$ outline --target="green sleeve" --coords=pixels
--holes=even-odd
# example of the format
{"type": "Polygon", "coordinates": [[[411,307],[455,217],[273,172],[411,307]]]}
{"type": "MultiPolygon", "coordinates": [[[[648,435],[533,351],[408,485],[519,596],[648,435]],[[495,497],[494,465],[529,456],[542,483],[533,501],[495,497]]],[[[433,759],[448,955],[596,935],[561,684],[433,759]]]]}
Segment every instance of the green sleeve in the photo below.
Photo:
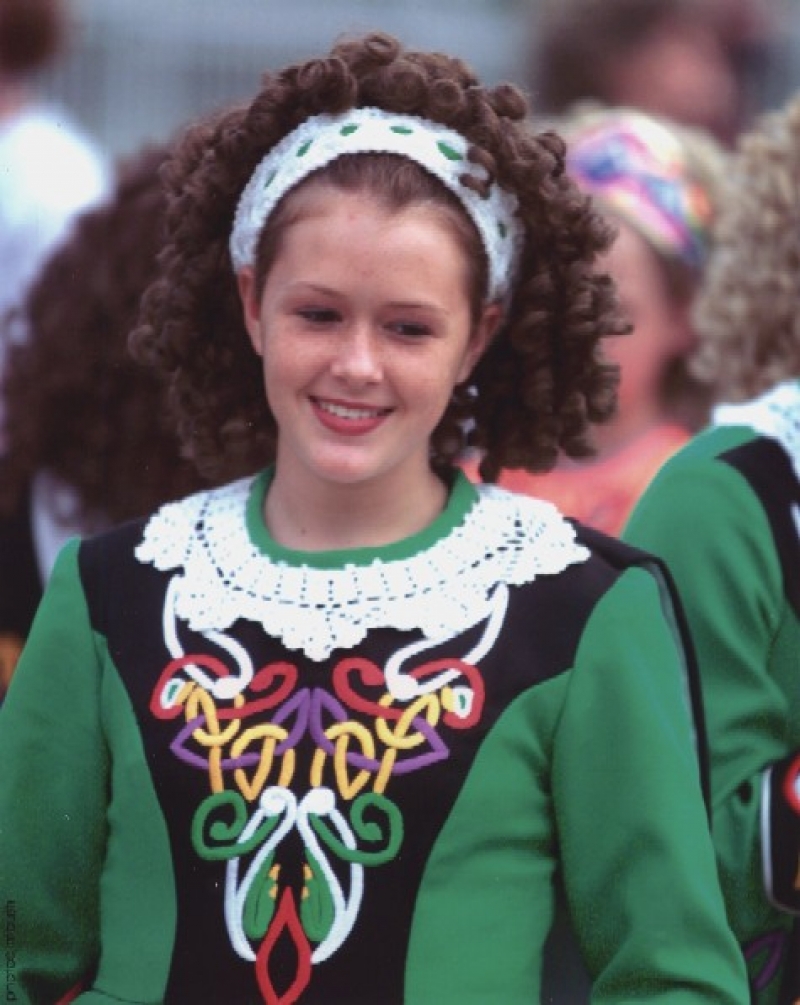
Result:
{"type": "Polygon", "coordinates": [[[552,772],[553,799],[560,840],[564,886],[577,937],[593,979],[593,1003],[654,1002],[687,1005],[749,1001],[743,958],[726,920],[702,796],[682,661],[655,579],[645,569],[630,569],[599,603],[583,635],[556,736],[552,772]]]}
{"type": "Polygon", "coordinates": [[[77,541],[66,545],[56,564],[0,716],[0,887],[7,914],[12,907],[7,976],[15,1001],[37,1005],[54,1002],[77,985],[86,990],[79,1002],[161,1002],[170,960],[175,918],[174,888],[166,831],[145,763],[139,732],[124,688],[108,656],[105,640],[92,630],[80,580],[77,541]]]}
{"type": "Polygon", "coordinates": [[[54,1002],[95,967],[98,953],[99,913],[99,882],[105,842],[105,796],[109,773],[108,755],[100,724],[100,680],[97,657],[77,573],[77,541],[62,551],[0,714],[0,872],[3,901],[14,909],[12,985],[19,1001],[35,1003],[54,1002]]]}
{"type": "Polygon", "coordinates": [[[640,503],[624,534],[630,542],[661,555],[670,567],[683,600],[695,644],[702,681],[710,751],[714,839],[723,890],[732,926],[742,942],[787,925],[791,919],[771,906],[764,891],[760,829],[762,772],[789,752],[792,744],[788,696],[796,685],[796,652],[788,659],[778,659],[787,609],[780,566],[765,513],[744,479],[727,464],[697,458],[665,469],[640,503]],[[794,667],[795,681],[781,680],[781,665],[794,667]]]}
{"type": "MultiPolygon", "coordinates": [[[[661,1005],[745,1005],[749,998],[741,953],[725,918],[702,795],[681,657],[665,614],[657,581],[646,570],[629,569],[597,605],[581,641],[574,667],[522,693],[489,732],[429,860],[412,927],[405,1001],[421,1003],[520,1003],[536,1001],[544,947],[556,907],[556,890],[563,887],[584,960],[592,976],[592,1002],[598,1005],[656,1002],[661,1005]]],[[[547,1002],[584,1001],[573,993],[573,964],[559,944],[546,971],[547,1002]]]]}

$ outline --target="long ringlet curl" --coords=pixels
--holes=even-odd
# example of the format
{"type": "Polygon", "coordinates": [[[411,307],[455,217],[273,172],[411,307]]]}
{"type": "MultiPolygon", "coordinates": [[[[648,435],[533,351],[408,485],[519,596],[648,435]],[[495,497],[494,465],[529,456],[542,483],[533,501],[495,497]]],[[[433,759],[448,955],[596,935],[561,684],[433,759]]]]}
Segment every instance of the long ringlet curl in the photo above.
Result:
{"type": "Polygon", "coordinates": [[[188,128],[164,173],[169,203],[160,277],[148,290],[131,344],[136,357],[159,368],[168,378],[172,408],[185,451],[208,478],[237,477],[261,468],[275,457],[276,429],[264,395],[261,367],[246,333],[227,245],[238,198],[258,163],[277,142],[309,116],[367,105],[424,117],[459,131],[471,145],[470,158],[484,167],[490,179],[517,196],[526,237],[518,277],[502,328],[466,386],[458,388],[432,440],[432,462],[437,469],[452,465],[468,446],[483,452],[482,475],[491,481],[503,467],[548,470],[560,450],[577,457],[589,453],[588,424],[611,417],[618,371],[601,357],[601,339],[626,330],[611,281],[594,270],[597,259],[609,246],[613,233],[565,174],[565,146],[558,136],[535,131],[524,95],[510,84],[486,88],[463,62],[442,54],[405,50],[395,38],[381,33],[342,41],[326,56],[266,74],[253,101],[188,128]]]}

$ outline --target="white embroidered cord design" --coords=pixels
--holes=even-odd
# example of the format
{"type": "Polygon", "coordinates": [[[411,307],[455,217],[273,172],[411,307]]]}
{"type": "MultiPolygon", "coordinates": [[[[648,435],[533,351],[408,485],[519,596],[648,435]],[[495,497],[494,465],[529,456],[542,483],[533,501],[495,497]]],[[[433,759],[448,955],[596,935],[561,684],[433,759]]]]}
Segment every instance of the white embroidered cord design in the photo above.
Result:
{"type": "Polygon", "coordinates": [[[274,562],[251,542],[244,517],[251,484],[250,478],[162,507],[149,521],[135,557],[163,571],[174,571],[175,613],[196,632],[224,631],[240,618],[257,623],[292,650],[302,650],[311,660],[325,660],[335,648],[353,648],[372,628],[419,629],[430,640],[449,638],[491,616],[493,591],[500,584],[511,586],[532,582],[537,576],[557,574],[590,556],[588,550],[575,541],[574,530],[551,504],[482,485],[478,500],[458,528],[411,558],[324,569],[274,562]]]}
{"type": "Polygon", "coordinates": [[[758,398],[746,403],[718,405],[714,410],[712,420],[717,426],[749,426],[758,433],[780,443],[790,459],[796,476],[800,481],[800,384],[796,381],[790,381],[776,386],[758,398]]]}
{"type": "Polygon", "coordinates": [[[486,170],[467,160],[468,142],[460,134],[441,125],[419,117],[386,112],[376,108],[358,108],[336,115],[323,114],[311,117],[282,139],[257,166],[242,194],[236,211],[230,242],[230,251],[235,271],[254,263],[257,242],[267,219],[281,198],[308,175],[344,155],[363,153],[394,153],[415,161],[445,184],[459,199],[476,225],[484,245],[490,265],[489,296],[492,301],[503,297],[511,287],[522,240],[522,229],[515,214],[518,203],[514,195],[492,183],[486,198],[463,185],[460,179],[466,173],[483,180],[486,170]]]}

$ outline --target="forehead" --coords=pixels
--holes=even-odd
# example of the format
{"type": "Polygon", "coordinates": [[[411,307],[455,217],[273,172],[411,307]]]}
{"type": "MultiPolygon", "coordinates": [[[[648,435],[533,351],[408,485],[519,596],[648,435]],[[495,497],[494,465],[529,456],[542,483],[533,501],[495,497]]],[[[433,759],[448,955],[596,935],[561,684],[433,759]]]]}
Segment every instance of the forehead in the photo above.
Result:
{"type": "Polygon", "coordinates": [[[292,227],[301,223],[316,223],[323,227],[368,225],[379,228],[385,225],[387,237],[407,230],[418,231],[421,239],[433,239],[451,245],[466,261],[480,256],[481,250],[478,236],[463,232],[472,225],[460,211],[456,217],[448,206],[437,201],[419,200],[396,206],[377,192],[367,189],[355,191],[345,190],[323,178],[313,178],[288,194],[276,220],[281,243],[292,227]]]}
{"type": "Polygon", "coordinates": [[[434,208],[423,204],[414,204],[398,209],[391,207],[375,195],[346,192],[321,185],[300,194],[290,209],[275,260],[291,249],[301,252],[311,260],[334,248],[341,259],[345,260],[370,246],[375,258],[389,259],[394,255],[411,255],[430,256],[429,265],[436,270],[457,260],[461,269],[468,260],[461,243],[449,220],[434,208]]]}
{"type": "MultiPolygon", "coordinates": [[[[369,206],[371,211],[393,216],[409,211],[421,211],[427,218],[446,220],[451,224],[458,220],[459,226],[472,226],[467,213],[449,193],[433,178],[428,185],[383,185],[379,175],[352,173],[342,176],[324,170],[310,176],[286,194],[275,214],[279,221],[291,222],[306,215],[320,213],[320,208],[335,201],[342,205],[348,202],[369,206]]],[[[341,162],[366,161],[363,157],[342,158],[330,168],[341,162]]],[[[412,163],[411,168],[419,175],[424,175],[424,171],[412,163]]]]}
{"type": "MultiPolygon", "coordinates": [[[[437,241],[441,249],[447,247],[459,261],[459,270],[466,268],[466,280],[469,296],[475,310],[485,301],[488,282],[488,260],[478,231],[471,219],[450,194],[440,197],[441,186],[432,178],[433,190],[427,186],[400,185],[405,198],[397,199],[397,190],[388,192],[376,182],[374,172],[349,174],[345,183],[340,185],[340,177],[325,170],[311,175],[284,196],[267,222],[258,245],[257,274],[260,287],[283,252],[289,229],[302,221],[331,221],[336,212],[340,221],[348,214],[354,222],[365,216],[395,226],[409,220],[430,239],[437,241]]],[[[340,159],[354,161],[363,158],[352,157],[340,159]]],[[[416,172],[422,170],[412,164],[416,172]]]]}
{"type": "Polygon", "coordinates": [[[363,305],[387,302],[446,304],[449,311],[473,310],[470,265],[458,242],[440,218],[418,205],[398,211],[389,209],[377,199],[321,188],[303,197],[291,225],[287,226],[262,288],[270,300],[311,288],[323,289],[345,296],[363,305]]]}

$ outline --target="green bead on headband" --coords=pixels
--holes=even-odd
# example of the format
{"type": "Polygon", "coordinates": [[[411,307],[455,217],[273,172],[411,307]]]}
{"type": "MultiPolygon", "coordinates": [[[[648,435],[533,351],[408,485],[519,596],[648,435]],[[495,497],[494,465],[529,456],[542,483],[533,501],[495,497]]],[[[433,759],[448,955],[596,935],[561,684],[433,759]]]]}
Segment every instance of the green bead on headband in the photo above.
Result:
{"type": "Polygon", "coordinates": [[[493,183],[486,198],[464,185],[460,180],[466,173],[483,180],[486,170],[468,161],[468,141],[458,133],[426,119],[365,107],[334,115],[324,114],[311,117],[282,139],[260,162],[242,193],[235,215],[229,248],[235,271],[254,264],[259,237],[269,216],[281,198],[310,174],[342,156],[363,153],[389,153],[406,157],[426,169],[456,195],[477,227],[489,261],[489,301],[501,300],[510,292],[522,243],[522,227],[516,215],[517,198],[493,183]]]}

